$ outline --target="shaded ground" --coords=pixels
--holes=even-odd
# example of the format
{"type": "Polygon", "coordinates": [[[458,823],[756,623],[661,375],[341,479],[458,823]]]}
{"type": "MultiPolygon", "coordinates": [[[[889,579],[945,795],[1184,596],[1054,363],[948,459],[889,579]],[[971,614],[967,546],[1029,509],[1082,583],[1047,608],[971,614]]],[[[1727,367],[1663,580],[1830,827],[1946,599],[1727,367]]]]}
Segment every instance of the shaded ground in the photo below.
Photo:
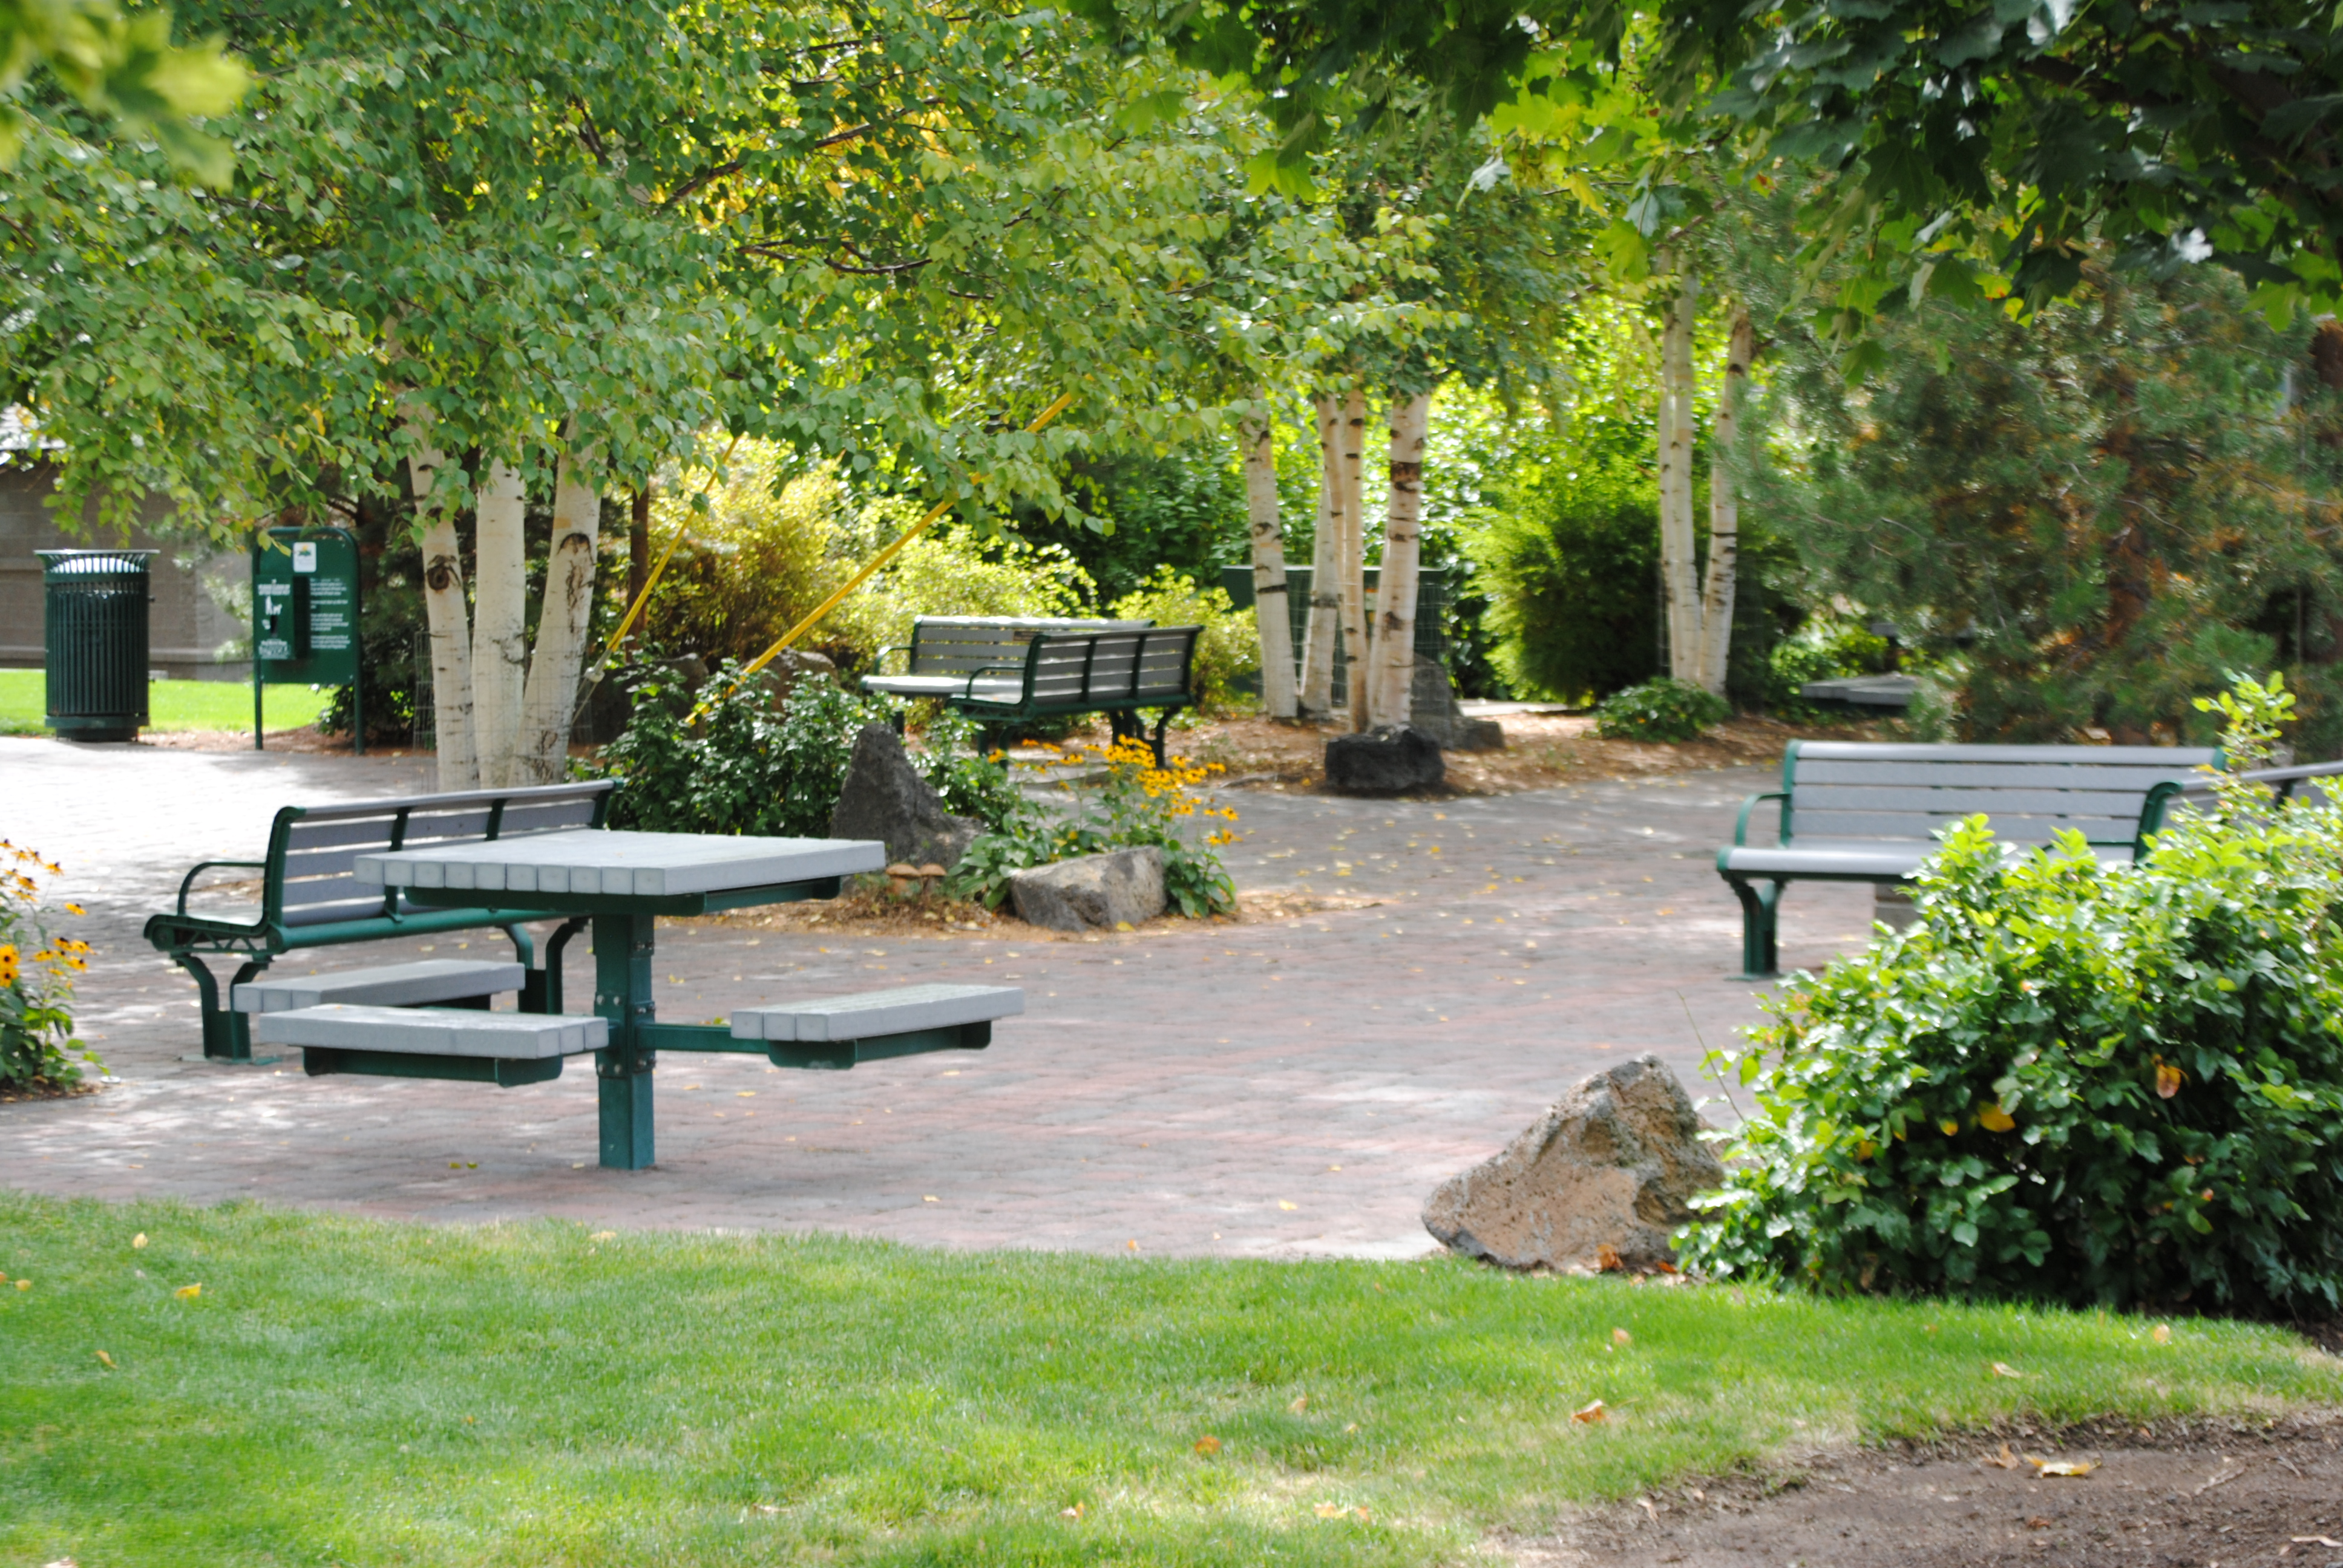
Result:
{"type": "Polygon", "coordinates": [[[2343,1565],[2343,1412],[2316,1412],[2278,1418],[2266,1427],[2187,1421],[2137,1428],[2103,1424],[2050,1433],[2018,1426],[1988,1437],[1881,1450],[1820,1452],[1784,1461],[1753,1474],[1685,1483],[1566,1520],[1552,1538],[1503,1542],[1520,1568],[1578,1568],[1681,1563],[1689,1568],[1824,1568],[1894,1563],[1905,1568],[1990,1568],[2012,1564],[2113,1568],[2247,1568],[2247,1564],[2343,1565]],[[2038,1474],[2034,1458],[2090,1464],[2080,1477],[2038,1474]]]}

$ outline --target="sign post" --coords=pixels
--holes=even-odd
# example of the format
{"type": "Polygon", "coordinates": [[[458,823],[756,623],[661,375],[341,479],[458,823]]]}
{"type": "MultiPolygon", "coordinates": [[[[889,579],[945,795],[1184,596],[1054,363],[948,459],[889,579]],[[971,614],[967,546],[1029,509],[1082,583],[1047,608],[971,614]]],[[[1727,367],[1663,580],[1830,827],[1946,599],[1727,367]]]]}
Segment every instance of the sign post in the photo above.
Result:
{"type": "Polygon", "coordinates": [[[335,526],[273,528],[256,535],[252,549],[255,749],[264,749],[263,685],[272,680],[351,688],[354,751],[364,753],[363,688],[360,667],[358,550],[356,538],[347,529],[335,526]]]}

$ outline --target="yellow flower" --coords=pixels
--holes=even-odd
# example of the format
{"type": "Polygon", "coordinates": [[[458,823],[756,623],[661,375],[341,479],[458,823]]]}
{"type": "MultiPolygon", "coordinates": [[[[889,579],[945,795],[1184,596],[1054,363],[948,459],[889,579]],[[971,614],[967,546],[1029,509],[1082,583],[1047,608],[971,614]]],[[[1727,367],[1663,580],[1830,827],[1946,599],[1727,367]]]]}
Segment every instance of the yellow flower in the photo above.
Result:
{"type": "Polygon", "coordinates": [[[16,980],[19,967],[19,956],[17,948],[13,944],[0,944],[0,985],[11,984],[16,980]]]}

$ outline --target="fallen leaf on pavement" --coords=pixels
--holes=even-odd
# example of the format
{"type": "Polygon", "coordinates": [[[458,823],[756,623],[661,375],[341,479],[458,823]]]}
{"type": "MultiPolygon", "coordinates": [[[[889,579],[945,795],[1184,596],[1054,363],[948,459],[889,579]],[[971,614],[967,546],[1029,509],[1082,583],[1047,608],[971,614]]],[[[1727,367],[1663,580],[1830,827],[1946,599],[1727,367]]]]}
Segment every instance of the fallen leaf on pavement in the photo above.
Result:
{"type": "Polygon", "coordinates": [[[1607,1418],[1607,1412],[1604,1402],[1599,1399],[1573,1412],[1572,1420],[1576,1422],[1590,1424],[1604,1422],[1607,1418]]]}
{"type": "Polygon", "coordinates": [[[2021,1379],[2026,1375],[2012,1368],[2004,1362],[1996,1361],[1990,1364],[1991,1374],[1996,1377],[2011,1379],[2021,1379]]]}
{"type": "Polygon", "coordinates": [[[2048,1518],[2037,1515],[2030,1517],[2025,1522],[2029,1529],[2041,1530],[2051,1528],[2053,1522],[2048,1518]]]}
{"type": "Polygon", "coordinates": [[[2082,1477],[2090,1474],[2097,1466],[2091,1461],[2051,1461],[2027,1456],[2027,1462],[2031,1463],[2042,1476],[2082,1477]]]}
{"type": "Polygon", "coordinates": [[[2012,1451],[2008,1443],[2004,1442],[1996,1454],[1987,1455],[1982,1462],[2006,1470],[2016,1470],[2021,1462],[2012,1451]]]}
{"type": "Polygon", "coordinates": [[[2343,1541],[2338,1541],[2322,1535],[2291,1537],[2293,1543],[2315,1543],[2333,1549],[2343,1548],[2343,1541]]]}
{"type": "Polygon", "coordinates": [[[174,1292],[175,1296],[181,1300],[191,1301],[198,1298],[203,1291],[200,1282],[177,1288],[174,1292]]]}
{"type": "Polygon", "coordinates": [[[1298,1205],[1291,1201],[1281,1200],[1277,1203],[1281,1211],[1292,1211],[1298,1210],[1298,1205]]]}

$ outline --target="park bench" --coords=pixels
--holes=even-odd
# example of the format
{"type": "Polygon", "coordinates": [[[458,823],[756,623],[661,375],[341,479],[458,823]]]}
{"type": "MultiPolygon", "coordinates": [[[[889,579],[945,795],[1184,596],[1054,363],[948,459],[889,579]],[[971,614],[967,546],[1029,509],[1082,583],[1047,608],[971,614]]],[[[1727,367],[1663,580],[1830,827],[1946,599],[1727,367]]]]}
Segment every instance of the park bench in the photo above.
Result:
{"type": "Polygon", "coordinates": [[[1163,734],[1172,712],[1194,703],[1190,679],[1199,626],[1156,628],[1148,623],[1091,623],[1078,629],[1052,628],[1048,623],[937,618],[915,624],[942,628],[913,645],[911,671],[902,676],[873,675],[863,679],[865,691],[940,699],[969,717],[994,726],[1059,717],[1106,712],[1116,739],[1147,739],[1159,767],[1164,763],[1163,734]],[[1137,715],[1142,709],[1160,712],[1151,737],[1137,715]]]}
{"type": "MultiPolygon", "coordinates": [[[[604,1050],[610,1044],[609,1021],[600,1016],[488,1012],[453,1008],[368,1006],[332,1002],[266,1013],[255,1020],[255,1039],[261,1044],[301,1048],[307,1076],[346,1073],[489,1082],[504,1088],[548,1081],[560,1076],[565,1059],[604,1050]]],[[[991,1022],[1024,1012],[1024,993],[1018,988],[922,983],[882,991],[820,998],[737,1012],[727,1025],[642,1025],[658,1049],[765,1055],[777,1067],[845,1070],[867,1061],[942,1050],[981,1050],[990,1045],[991,1022]]]]}
{"type": "Polygon", "coordinates": [[[453,793],[318,807],[287,806],[276,814],[264,859],[204,861],[186,873],[173,910],[149,918],[146,940],[196,978],[202,1007],[204,1055],[217,1061],[250,1061],[253,1018],[323,1003],[472,1003],[501,990],[519,990],[525,1011],[559,1013],[561,950],[583,922],[558,910],[417,906],[397,889],[357,879],[353,869],[359,856],[386,850],[515,838],[600,825],[613,783],[604,781],[453,793]],[[271,961],[291,951],[483,928],[502,930],[514,944],[521,974],[511,985],[513,965],[438,960],[290,981],[255,981],[271,961]],[[257,896],[236,905],[190,906],[198,878],[221,869],[257,872],[257,896]],[[221,1009],[217,981],[205,960],[224,957],[242,960],[230,986],[230,1009],[221,1009]],[[536,952],[525,921],[564,920],[548,943],[544,968],[531,967],[536,952]]]}
{"type": "Polygon", "coordinates": [[[1893,885],[1907,879],[1938,847],[1937,831],[1981,812],[2010,849],[2050,843],[2058,833],[2078,829],[2102,862],[2135,859],[2162,824],[2167,808],[2219,761],[2211,749],[1929,745],[1793,741],[1785,755],[1782,789],[1753,795],[1742,806],[1732,843],[1718,851],[1716,868],[1743,906],[1744,979],[1769,979],[1778,973],[1778,900],[1788,882],[1805,880],[1893,885]],[[1778,801],[1778,829],[1773,842],[1750,843],[1746,834],[1757,806],[1778,801]]]}

